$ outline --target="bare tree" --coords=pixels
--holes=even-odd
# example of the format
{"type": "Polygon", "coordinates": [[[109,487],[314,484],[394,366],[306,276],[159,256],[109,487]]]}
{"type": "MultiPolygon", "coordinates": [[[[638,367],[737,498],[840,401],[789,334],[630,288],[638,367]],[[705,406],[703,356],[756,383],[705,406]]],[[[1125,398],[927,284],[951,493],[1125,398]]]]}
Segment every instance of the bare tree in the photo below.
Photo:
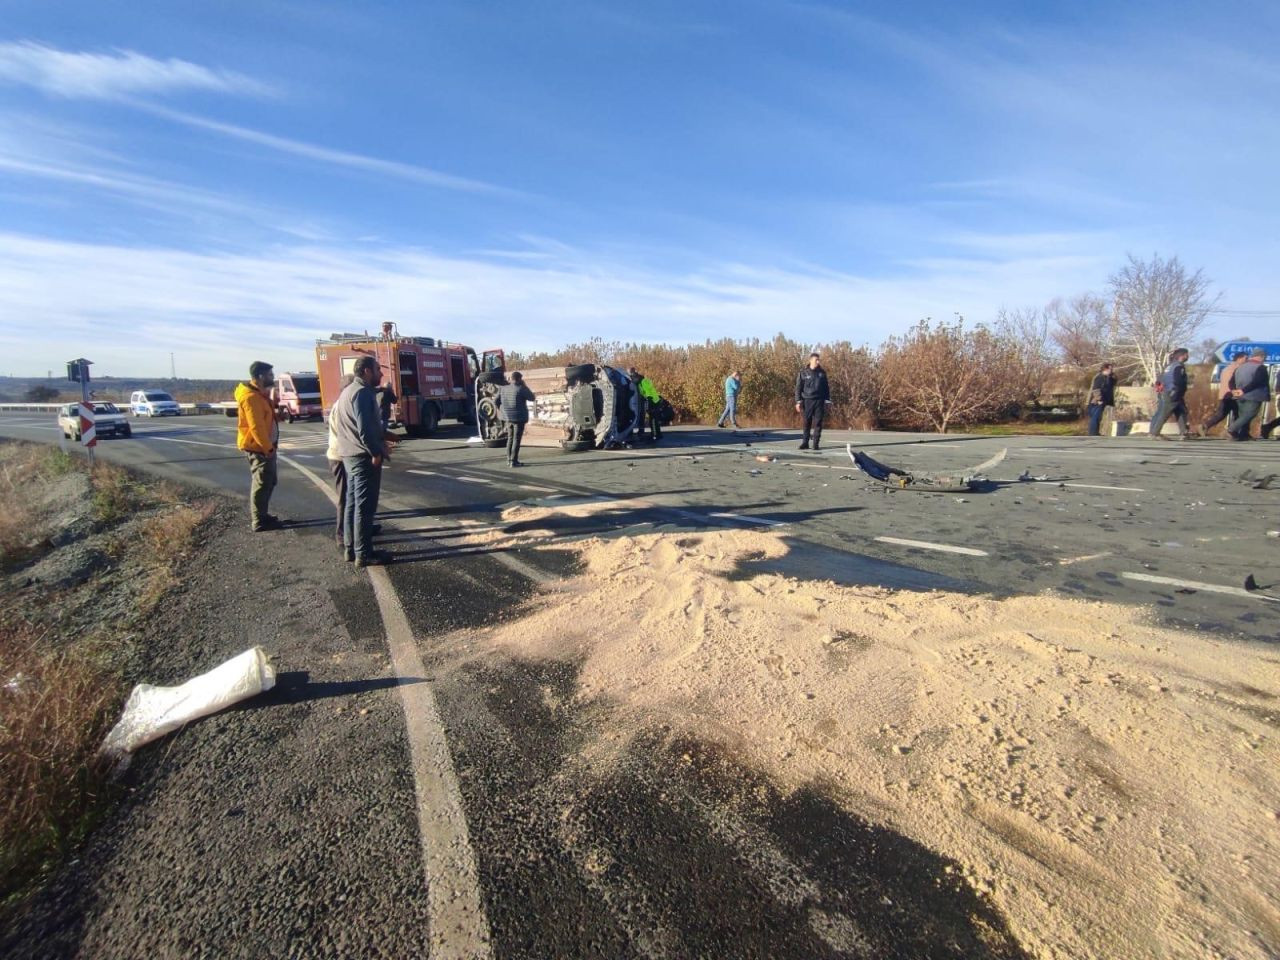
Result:
{"type": "Polygon", "coordinates": [[[882,346],[878,362],[883,383],[890,385],[884,395],[882,412],[887,420],[910,427],[929,427],[944,434],[950,427],[992,419],[1005,413],[1022,398],[1016,376],[1021,364],[1017,349],[1006,339],[982,327],[967,332],[960,317],[956,322],[935,325],[924,319],[902,337],[892,337],[882,346]]]}
{"type": "Polygon", "coordinates": [[[1020,400],[1037,400],[1043,391],[1045,382],[1057,364],[1051,344],[1049,311],[1030,308],[1006,309],[1002,307],[998,313],[995,328],[997,336],[1005,340],[1017,361],[1010,373],[1020,400]]]}
{"type": "Polygon", "coordinates": [[[1116,360],[1134,365],[1149,383],[1156,381],[1171,349],[1191,343],[1204,324],[1207,314],[1219,303],[1220,295],[1209,297],[1209,282],[1200,270],[1190,275],[1175,256],[1165,261],[1155,254],[1150,261],[1142,261],[1130,255],[1126,266],[1110,278],[1113,307],[1112,341],[1116,360]]]}
{"type": "Polygon", "coordinates": [[[1108,360],[1107,345],[1112,316],[1105,300],[1091,293],[1084,293],[1067,301],[1057,298],[1046,305],[1045,312],[1050,318],[1052,330],[1050,335],[1064,363],[1083,368],[1093,368],[1108,360]]]}

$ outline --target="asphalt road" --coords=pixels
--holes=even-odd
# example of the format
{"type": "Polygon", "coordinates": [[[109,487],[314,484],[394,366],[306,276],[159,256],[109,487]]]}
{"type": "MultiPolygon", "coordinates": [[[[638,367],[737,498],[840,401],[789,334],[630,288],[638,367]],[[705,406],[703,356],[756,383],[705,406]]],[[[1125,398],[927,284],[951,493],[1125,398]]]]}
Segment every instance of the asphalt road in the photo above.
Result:
{"type": "MultiPolygon", "coordinates": [[[[587,774],[578,748],[598,730],[590,708],[570,708],[576,670],[566,664],[468,659],[441,642],[458,628],[508,617],[541,581],[566,575],[563,558],[535,548],[457,548],[455,520],[497,521],[503,503],[568,496],[641,501],[585,519],[564,517],[557,532],[567,537],[656,529],[767,527],[781,531],[793,548],[783,564],[788,575],[921,589],[934,586],[1004,594],[1057,590],[1073,595],[1153,606],[1164,620],[1248,643],[1280,636],[1280,541],[1266,534],[1280,527],[1280,490],[1257,489],[1239,476],[1280,472],[1280,445],[1097,438],[982,438],[828,432],[822,453],[799,453],[794,432],[669,430],[658,448],[577,454],[527,447],[525,469],[507,469],[502,451],[467,444],[463,427],[448,427],[437,438],[405,442],[384,478],[385,544],[397,557],[385,573],[402,609],[444,729],[490,942],[469,949],[445,930],[432,931],[432,943],[465,956],[1015,957],[1023,955],[996,913],[925,847],[843,811],[817,791],[784,795],[737,759],[657,726],[605,778],[587,774]],[[890,464],[920,471],[947,471],[978,463],[1007,446],[1008,454],[984,490],[957,496],[884,491],[861,479],[842,450],[848,440],[890,464]],[[1263,591],[1241,589],[1251,573],[1263,591]]],[[[331,508],[304,472],[325,475],[323,426],[283,425],[283,468],[272,510],[296,524],[276,541],[291,558],[316,558],[337,580],[327,586],[350,636],[364,650],[382,631],[378,603],[366,580],[338,562],[325,522],[331,508]]],[[[136,423],[132,440],[102,440],[100,456],[174,478],[247,494],[248,477],[230,419],[209,417],[136,423]]],[[[366,955],[384,923],[409,950],[435,884],[429,865],[425,891],[398,877],[395,905],[379,899],[338,933],[312,944],[314,955],[366,955]]],[[[409,763],[418,730],[388,708],[377,736],[379,764],[409,763]]],[[[50,416],[0,415],[0,436],[58,442],[50,416]]],[[[391,823],[412,822],[414,797],[396,770],[382,797],[391,823]]],[[[222,930],[221,955],[256,955],[222,930]]],[[[228,909],[255,895],[252,884],[237,888],[228,909]]],[[[402,826],[370,843],[403,844],[402,826]]],[[[363,862],[334,868],[363,879],[363,862]]],[[[336,814],[322,803],[311,815],[322,821],[336,814]]],[[[306,774],[332,781],[322,765],[306,774]]],[[[417,821],[429,835],[431,811],[417,821]]]]}

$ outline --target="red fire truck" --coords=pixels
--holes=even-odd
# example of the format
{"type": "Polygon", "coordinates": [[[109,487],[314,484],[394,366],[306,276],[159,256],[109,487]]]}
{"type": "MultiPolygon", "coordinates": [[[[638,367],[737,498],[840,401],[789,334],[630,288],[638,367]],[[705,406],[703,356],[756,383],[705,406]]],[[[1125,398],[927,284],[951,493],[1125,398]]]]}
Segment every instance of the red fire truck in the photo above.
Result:
{"type": "Polygon", "coordinates": [[[355,362],[361,356],[376,356],[383,371],[383,385],[392,387],[398,398],[393,408],[392,421],[399,422],[412,437],[432,433],[442,419],[453,419],[474,425],[476,416],[475,378],[503,370],[505,359],[503,350],[486,350],[480,356],[470,347],[426,337],[401,337],[394,323],[385,322],[380,336],[344,333],[316,341],[316,357],[322,403],[327,416],[339,393],[343,376],[353,372],[355,362]]]}

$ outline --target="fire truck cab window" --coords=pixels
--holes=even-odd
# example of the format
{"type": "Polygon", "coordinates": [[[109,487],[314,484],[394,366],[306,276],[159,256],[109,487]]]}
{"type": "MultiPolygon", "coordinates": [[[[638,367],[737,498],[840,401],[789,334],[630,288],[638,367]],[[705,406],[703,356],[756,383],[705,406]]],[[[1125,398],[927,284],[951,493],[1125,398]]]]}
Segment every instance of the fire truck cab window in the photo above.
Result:
{"type": "Polygon", "coordinates": [[[466,382],[465,359],[461,356],[451,356],[451,385],[455,388],[461,387],[466,382]]]}

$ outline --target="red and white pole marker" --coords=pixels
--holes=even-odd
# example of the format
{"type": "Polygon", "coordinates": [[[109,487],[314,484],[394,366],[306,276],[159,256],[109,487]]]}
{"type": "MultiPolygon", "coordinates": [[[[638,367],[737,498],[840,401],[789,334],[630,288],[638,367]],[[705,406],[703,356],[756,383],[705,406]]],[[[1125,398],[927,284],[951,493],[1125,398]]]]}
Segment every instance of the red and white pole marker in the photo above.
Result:
{"type": "Polygon", "coordinates": [[[80,425],[80,440],[83,445],[90,448],[97,445],[95,415],[92,403],[83,402],[79,405],[80,425]]]}

